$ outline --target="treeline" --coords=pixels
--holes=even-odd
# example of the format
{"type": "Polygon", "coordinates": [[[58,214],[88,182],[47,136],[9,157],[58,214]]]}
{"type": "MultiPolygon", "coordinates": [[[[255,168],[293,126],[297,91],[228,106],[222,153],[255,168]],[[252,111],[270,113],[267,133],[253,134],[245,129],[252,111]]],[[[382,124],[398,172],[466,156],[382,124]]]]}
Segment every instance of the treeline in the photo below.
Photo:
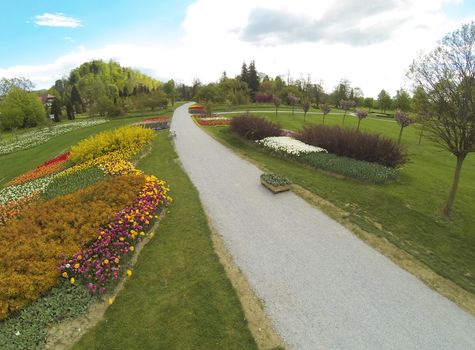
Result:
{"type": "Polygon", "coordinates": [[[163,83],[134,69],[123,67],[118,63],[114,61],[93,60],[85,63],[72,70],[68,76],[58,80],[49,90],[33,91],[34,84],[26,78],[0,79],[0,130],[13,130],[46,124],[51,120],[58,122],[63,118],[74,119],[77,114],[87,113],[91,116],[103,116],[112,117],[122,115],[133,110],[144,112],[145,110],[166,109],[169,103],[174,104],[177,94],[175,84],[173,80],[163,83]]]}
{"type": "Polygon", "coordinates": [[[195,99],[205,103],[209,102],[222,104],[241,105],[252,103],[272,103],[277,99],[281,103],[293,106],[307,104],[319,109],[322,104],[331,105],[336,108],[340,108],[344,105],[350,105],[354,108],[368,108],[370,113],[373,109],[378,109],[383,113],[398,109],[405,112],[415,111],[419,108],[420,100],[424,98],[421,94],[413,96],[402,88],[393,96],[383,89],[376,98],[365,96],[361,88],[352,85],[349,81],[344,79],[331,91],[325,91],[321,83],[314,83],[310,77],[306,78],[296,79],[289,77],[284,78],[280,76],[272,77],[264,73],[259,73],[256,69],[255,61],[251,61],[249,65],[243,63],[240,74],[233,78],[227,76],[225,71],[217,82],[203,84],[198,80],[193,81],[191,86],[183,85],[178,86],[178,94],[180,99],[187,100],[195,99]]]}

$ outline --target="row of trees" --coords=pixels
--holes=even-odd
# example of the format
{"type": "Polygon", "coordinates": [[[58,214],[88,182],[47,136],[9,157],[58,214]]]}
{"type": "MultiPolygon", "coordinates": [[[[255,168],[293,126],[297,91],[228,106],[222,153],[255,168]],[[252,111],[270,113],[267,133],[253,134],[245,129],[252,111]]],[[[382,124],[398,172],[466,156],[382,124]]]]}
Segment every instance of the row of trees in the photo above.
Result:
{"type": "Polygon", "coordinates": [[[233,78],[229,77],[224,71],[219,81],[203,85],[197,78],[190,87],[183,84],[178,87],[177,94],[180,99],[187,100],[198,100],[202,102],[236,105],[243,105],[251,103],[273,103],[276,96],[282,104],[293,106],[302,105],[305,101],[318,110],[324,103],[339,109],[345,101],[351,101],[353,109],[360,108],[367,108],[369,113],[376,109],[383,113],[390,111],[400,110],[404,112],[416,112],[419,107],[421,98],[417,89],[413,97],[407,90],[399,89],[393,97],[385,89],[381,90],[377,98],[365,97],[361,88],[353,87],[349,81],[344,79],[330,92],[326,92],[320,83],[314,83],[309,75],[307,78],[293,79],[289,76],[285,79],[279,75],[273,78],[266,74],[257,72],[254,60],[248,66],[245,61],[241,68],[241,73],[233,78]]]}

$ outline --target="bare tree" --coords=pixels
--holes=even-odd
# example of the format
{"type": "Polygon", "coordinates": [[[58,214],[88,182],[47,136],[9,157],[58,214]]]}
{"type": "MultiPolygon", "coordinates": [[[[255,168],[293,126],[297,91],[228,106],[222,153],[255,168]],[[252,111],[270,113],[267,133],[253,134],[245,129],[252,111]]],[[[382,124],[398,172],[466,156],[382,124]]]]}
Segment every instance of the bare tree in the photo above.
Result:
{"type": "Polygon", "coordinates": [[[302,107],[304,112],[304,124],[306,120],[306,116],[310,108],[310,100],[309,102],[308,98],[305,98],[302,103],[302,107]]]}
{"type": "Polygon", "coordinates": [[[327,114],[331,111],[330,107],[328,103],[325,103],[321,105],[320,108],[323,114],[323,126],[325,123],[325,118],[327,114]]]}
{"type": "Polygon", "coordinates": [[[443,211],[444,216],[449,216],[453,206],[458,187],[463,163],[468,154],[475,151],[475,21],[464,25],[459,29],[445,36],[439,43],[436,49],[427,54],[421,55],[411,66],[408,74],[416,84],[421,86],[427,94],[431,107],[431,112],[425,125],[432,139],[456,157],[456,165],[452,183],[448,198],[443,211]]]}
{"type": "Polygon", "coordinates": [[[273,97],[273,103],[275,107],[276,112],[276,116],[277,118],[278,109],[281,103],[281,101],[279,97],[275,95],[273,97]]]}
{"type": "Polygon", "coordinates": [[[352,108],[356,105],[354,101],[350,100],[342,100],[340,103],[340,107],[345,111],[344,114],[342,124],[344,125],[346,117],[348,110],[352,108]]]}

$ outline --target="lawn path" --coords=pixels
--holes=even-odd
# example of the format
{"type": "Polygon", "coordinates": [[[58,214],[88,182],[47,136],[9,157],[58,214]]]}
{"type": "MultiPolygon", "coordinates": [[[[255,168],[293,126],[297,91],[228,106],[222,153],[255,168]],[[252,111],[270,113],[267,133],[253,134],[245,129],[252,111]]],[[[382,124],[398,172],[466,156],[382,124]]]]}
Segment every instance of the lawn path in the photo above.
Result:
{"type": "Polygon", "coordinates": [[[451,302],[430,289],[417,279],[365,244],[345,228],[291,192],[274,195],[259,184],[260,170],[213,139],[196,125],[188,114],[186,105],[175,110],[172,127],[176,134],[175,144],[178,154],[186,170],[199,191],[202,202],[215,227],[226,243],[237,264],[244,273],[260,298],[264,301],[265,309],[286,342],[294,349],[376,349],[393,349],[442,350],[475,349],[475,319],[451,302]]]}

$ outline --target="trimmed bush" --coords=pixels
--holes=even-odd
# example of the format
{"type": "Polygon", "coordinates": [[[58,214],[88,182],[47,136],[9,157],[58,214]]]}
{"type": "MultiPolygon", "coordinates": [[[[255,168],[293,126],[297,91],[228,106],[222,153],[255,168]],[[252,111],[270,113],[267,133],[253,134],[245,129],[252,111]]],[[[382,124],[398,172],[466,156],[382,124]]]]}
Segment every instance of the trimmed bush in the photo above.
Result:
{"type": "Polygon", "coordinates": [[[250,116],[243,115],[236,117],[231,120],[231,130],[241,136],[247,139],[256,141],[267,137],[274,136],[280,136],[283,132],[281,126],[266,119],[250,116]]]}
{"type": "Polygon", "coordinates": [[[305,127],[297,136],[298,139],[305,143],[324,148],[330,153],[341,156],[372,163],[378,163],[385,166],[394,168],[400,166],[408,161],[408,157],[403,147],[392,140],[373,134],[364,133],[354,130],[332,126],[313,126],[311,127],[305,127]]]}

